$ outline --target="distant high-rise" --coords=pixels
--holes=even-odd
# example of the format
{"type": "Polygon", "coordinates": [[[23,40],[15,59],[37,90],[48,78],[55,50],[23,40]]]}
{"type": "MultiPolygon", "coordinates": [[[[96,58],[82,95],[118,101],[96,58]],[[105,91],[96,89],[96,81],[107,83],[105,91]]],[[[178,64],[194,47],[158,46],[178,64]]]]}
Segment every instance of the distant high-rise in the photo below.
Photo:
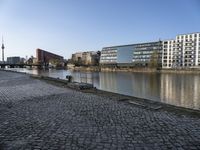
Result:
{"type": "Polygon", "coordinates": [[[1,45],[2,51],[2,62],[4,62],[4,50],[5,48],[3,38],[2,36],[2,47],[1,45]]]}

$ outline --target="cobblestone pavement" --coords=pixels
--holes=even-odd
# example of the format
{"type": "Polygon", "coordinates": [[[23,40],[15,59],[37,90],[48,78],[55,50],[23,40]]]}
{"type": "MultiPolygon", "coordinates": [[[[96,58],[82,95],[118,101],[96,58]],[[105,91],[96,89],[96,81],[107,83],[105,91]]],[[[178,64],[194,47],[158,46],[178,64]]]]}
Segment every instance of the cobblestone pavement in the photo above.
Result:
{"type": "Polygon", "coordinates": [[[191,117],[187,115],[176,115],[175,113],[162,110],[153,110],[147,109],[110,99],[109,97],[103,97],[89,93],[82,93],[77,91],[48,84],[39,80],[32,79],[25,75],[0,71],[0,149],[59,149],[111,149],[115,150],[120,149],[179,149],[200,149],[200,117],[191,117]]]}

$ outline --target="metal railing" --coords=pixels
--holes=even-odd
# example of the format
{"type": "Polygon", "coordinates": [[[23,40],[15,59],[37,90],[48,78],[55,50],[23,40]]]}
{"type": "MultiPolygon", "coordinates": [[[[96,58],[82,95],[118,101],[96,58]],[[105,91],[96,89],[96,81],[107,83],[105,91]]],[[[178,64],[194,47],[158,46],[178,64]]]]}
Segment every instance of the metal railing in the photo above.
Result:
{"type": "Polygon", "coordinates": [[[83,72],[79,72],[79,76],[80,82],[81,83],[93,84],[93,80],[92,75],[91,73],[83,72]]]}

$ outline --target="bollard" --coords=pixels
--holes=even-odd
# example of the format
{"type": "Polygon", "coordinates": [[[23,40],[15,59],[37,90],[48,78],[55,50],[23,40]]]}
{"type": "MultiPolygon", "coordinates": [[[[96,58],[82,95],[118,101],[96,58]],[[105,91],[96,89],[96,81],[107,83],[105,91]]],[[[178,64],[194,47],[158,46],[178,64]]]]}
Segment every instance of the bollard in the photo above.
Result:
{"type": "Polygon", "coordinates": [[[66,79],[69,81],[67,82],[72,82],[72,76],[68,75],[67,74],[66,79]]]}

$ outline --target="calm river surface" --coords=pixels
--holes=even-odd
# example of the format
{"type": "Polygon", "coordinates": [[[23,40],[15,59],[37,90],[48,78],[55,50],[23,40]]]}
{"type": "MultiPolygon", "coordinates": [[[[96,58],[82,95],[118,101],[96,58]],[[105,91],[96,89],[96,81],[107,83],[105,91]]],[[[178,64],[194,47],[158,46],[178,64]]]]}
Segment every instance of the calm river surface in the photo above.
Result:
{"type": "Polygon", "coordinates": [[[25,69],[15,68],[10,70],[15,70],[20,72],[24,72],[32,74],[42,75],[47,76],[64,79],[66,78],[66,75],[72,75],[74,80],[78,82],[84,82],[93,83],[96,88],[103,90],[132,96],[137,97],[159,101],[170,104],[194,109],[200,109],[200,75],[196,74],[186,74],[150,73],[141,73],[119,72],[86,72],[88,73],[80,72],[76,72],[68,70],[52,70],[54,69],[46,70],[31,70],[25,69]]]}

